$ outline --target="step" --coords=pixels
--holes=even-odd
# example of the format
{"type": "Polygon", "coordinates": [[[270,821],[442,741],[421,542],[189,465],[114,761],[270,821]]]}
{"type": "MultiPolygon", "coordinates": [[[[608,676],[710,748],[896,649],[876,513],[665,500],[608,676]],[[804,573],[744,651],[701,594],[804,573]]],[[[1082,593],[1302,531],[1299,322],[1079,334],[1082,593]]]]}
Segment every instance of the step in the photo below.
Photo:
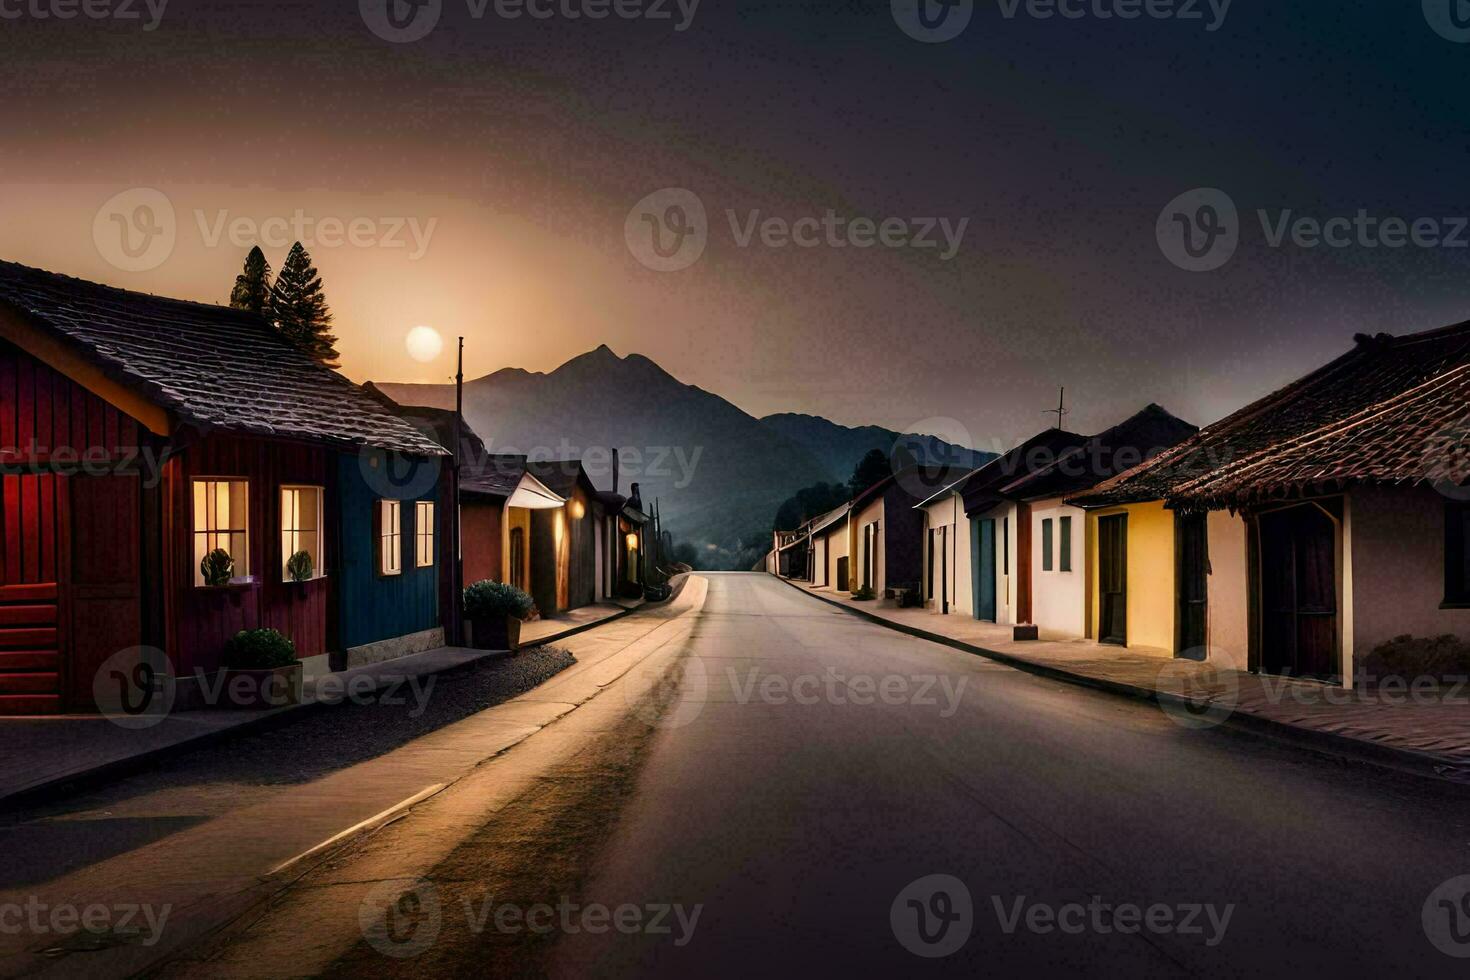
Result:
{"type": "Polygon", "coordinates": [[[0,716],[13,716],[58,714],[62,712],[60,695],[0,695],[0,716]]]}
{"type": "Polygon", "coordinates": [[[0,674],[0,695],[56,694],[59,690],[59,675],[54,672],[15,672],[0,674]]]}

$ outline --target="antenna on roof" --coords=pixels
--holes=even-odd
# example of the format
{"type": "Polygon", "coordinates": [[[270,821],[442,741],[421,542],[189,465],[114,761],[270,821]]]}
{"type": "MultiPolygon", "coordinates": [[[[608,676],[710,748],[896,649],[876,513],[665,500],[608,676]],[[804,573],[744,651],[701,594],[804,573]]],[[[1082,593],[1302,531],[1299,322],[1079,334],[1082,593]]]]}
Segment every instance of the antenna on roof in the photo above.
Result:
{"type": "Polygon", "coordinates": [[[1065,386],[1060,389],[1058,408],[1052,410],[1048,410],[1043,414],[1055,414],[1057,417],[1056,428],[1061,429],[1064,416],[1070,414],[1070,410],[1065,407],[1065,386]]]}

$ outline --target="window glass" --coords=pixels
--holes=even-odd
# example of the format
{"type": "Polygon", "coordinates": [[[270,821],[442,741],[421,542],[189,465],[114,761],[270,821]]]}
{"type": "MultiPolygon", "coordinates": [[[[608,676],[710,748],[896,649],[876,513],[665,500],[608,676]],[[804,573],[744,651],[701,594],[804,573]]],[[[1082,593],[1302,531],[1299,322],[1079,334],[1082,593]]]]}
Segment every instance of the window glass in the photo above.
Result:
{"type": "Polygon", "coordinates": [[[217,549],[223,549],[234,561],[232,578],[245,579],[249,574],[248,529],[248,482],[243,480],[199,479],[193,482],[193,565],[196,586],[206,585],[201,565],[205,556],[217,549]]]}
{"type": "Polygon", "coordinates": [[[415,542],[416,566],[420,568],[432,566],[434,562],[434,503],[430,501],[417,501],[416,506],[415,542]]]}
{"type": "Polygon", "coordinates": [[[322,489],[318,487],[283,487],[281,493],[281,552],[282,576],[284,581],[294,580],[287,566],[292,556],[303,551],[310,557],[313,579],[325,575],[322,544],[322,489]]]}
{"type": "Polygon", "coordinates": [[[1054,567],[1053,549],[1054,545],[1054,522],[1050,518],[1042,520],[1042,570],[1051,571],[1054,567]]]}
{"type": "Polygon", "coordinates": [[[1060,535],[1060,558],[1059,565],[1061,571],[1068,572],[1072,570],[1071,560],[1072,542],[1071,538],[1072,532],[1072,517],[1063,515],[1060,519],[1059,531],[1060,535]]]}
{"type": "Polygon", "coordinates": [[[401,502],[394,500],[379,500],[378,534],[379,538],[379,573],[383,575],[399,575],[402,569],[401,502]]]}

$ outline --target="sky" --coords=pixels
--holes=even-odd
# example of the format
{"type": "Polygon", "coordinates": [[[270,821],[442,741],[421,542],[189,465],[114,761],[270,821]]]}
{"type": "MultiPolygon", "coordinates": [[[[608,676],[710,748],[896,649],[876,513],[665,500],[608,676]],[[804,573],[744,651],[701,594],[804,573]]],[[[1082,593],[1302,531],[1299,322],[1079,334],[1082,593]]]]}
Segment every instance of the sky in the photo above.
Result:
{"type": "Polygon", "coordinates": [[[324,278],[346,374],[358,381],[449,381],[453,346],[424,362],[410,357],[404,339],[418,325],[465,339],[469,378],[512,366],[545,372],[598,344],[650,356],[678,378],[720,394],[754,415],[791,411],[937,434],[981,448],[1009,445],[1041,428],[1065,385],[1074,429],[1096,432],[1153,400],[1194,423],[1209,422],[1351,347],[1354,332],[1407,333],[1469,318],[1466,76],[1470,36],[1451,16],[1450,1],[960,0],[947,13],[932,0],[699,0],[391,0],[302,0],[1,0],[0,257],[144,291],[222,303],[252,243],[278,268],[291,242],[303,236],[324,278]]]}

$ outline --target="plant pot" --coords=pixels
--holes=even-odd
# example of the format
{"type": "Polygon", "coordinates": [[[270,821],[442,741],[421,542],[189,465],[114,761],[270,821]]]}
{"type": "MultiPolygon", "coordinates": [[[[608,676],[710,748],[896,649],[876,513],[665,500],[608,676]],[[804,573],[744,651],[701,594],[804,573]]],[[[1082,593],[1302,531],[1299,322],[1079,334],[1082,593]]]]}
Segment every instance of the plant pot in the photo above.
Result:
{"type": "Polygon", "coordinates": [[[225,669],[221,671],[222,679],[215,707],[236,710],[262,710],[299,704],[302,698],[304,666],[298,662],[281,668],[259,670],[225,669]]]}
{"type": "Polygon", "coordinates": [[[522,621],[512,616],[477,618],[472,620],[473,648],[481,650],[505,650],[514,653],[519,650],[522,621]]]}

